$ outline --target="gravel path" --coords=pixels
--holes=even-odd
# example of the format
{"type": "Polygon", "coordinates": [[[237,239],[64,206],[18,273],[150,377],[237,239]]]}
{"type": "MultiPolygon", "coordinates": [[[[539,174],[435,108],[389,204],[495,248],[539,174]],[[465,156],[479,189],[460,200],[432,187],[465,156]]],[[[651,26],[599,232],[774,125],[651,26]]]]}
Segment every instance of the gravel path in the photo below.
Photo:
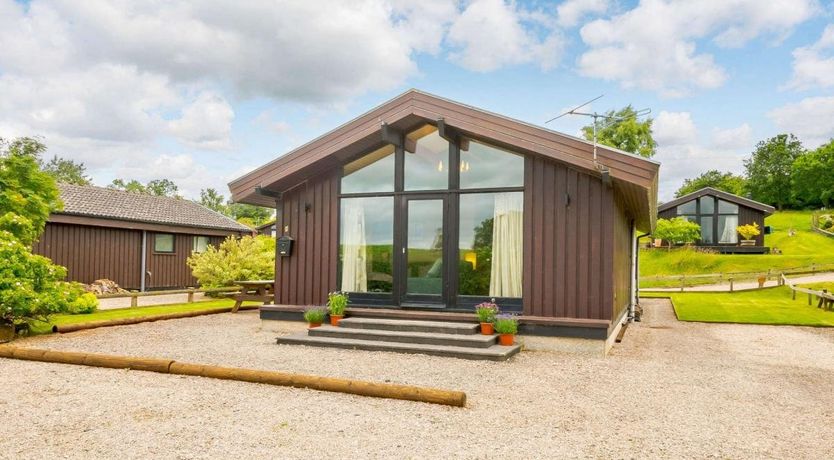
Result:
{"type": "Polygon", "coordinates": [[[17,345],[171,358],[191,361],[460,389],[469,393],[467,409],[208,379],[0,359],[0,416],[3,421],[0,458],[219,458],[590,458],[824,458],[834,451],[834,329],[688,323],[677,322],[666,299],[645,300],[644,322],[632,325],[607,359],[542,352],[525,352],[505,363],[480,362],[412,355],[274,345],[274,334],[262,330],[256,312],[217,315],[25,339],[17,345]]]}

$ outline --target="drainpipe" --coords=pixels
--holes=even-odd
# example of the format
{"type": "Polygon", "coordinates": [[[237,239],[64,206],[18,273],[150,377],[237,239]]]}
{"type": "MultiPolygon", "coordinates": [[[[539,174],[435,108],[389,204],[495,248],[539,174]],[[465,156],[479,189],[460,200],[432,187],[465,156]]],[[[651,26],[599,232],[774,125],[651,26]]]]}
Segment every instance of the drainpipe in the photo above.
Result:
{"type": "Polygon", "coordinates": [[[636,318],[635,313],[635,308],[639,303],[639,240],[652,234],[646,233],[638,236],[636,232],[636,226],[632,220],[632,246],[631,269],[631,301],[629,307],[629,321],[639,321],[639,318],[636,318]]]}
{"type": "Polygon", "coordinates": [[[141,253],[142,251],[141,260],[141,265],[140,288],[140,292],[145,292],[146,288],[146,276],[147,240],[147,234],[146,230],[142,230],[141,253]]]}

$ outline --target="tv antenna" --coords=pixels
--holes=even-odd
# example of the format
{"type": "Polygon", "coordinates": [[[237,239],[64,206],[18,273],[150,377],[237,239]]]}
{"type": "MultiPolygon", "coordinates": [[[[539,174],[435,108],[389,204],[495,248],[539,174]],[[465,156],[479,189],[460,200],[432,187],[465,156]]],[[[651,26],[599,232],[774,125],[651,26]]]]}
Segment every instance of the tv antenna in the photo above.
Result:
{"type": "Polygon", "coordinates": [[[601,127],[606,127],[629,118],[639,118],[651,113],[651,108],[646,108],[636,111],[633,115],[625,116],[613,116],[596,112],[591,113],[585,112],[579,112],[578,110],[602,98],[604,93],[580,105],[545,122],[545,124],[549,123],[567,115],[579,115],[593,118],[593,161],[597,165],[597,133],[598,125],[601,127]],[[603,124],[598,123],[600,119],[604,120],[603,124]]]}

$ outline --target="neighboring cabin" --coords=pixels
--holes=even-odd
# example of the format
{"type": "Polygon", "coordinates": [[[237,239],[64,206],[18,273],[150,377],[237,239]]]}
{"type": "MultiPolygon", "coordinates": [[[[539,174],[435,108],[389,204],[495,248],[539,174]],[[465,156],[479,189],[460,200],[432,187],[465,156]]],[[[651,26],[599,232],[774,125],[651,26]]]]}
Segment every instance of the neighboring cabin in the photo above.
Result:
{"type": "Polygon", "coordinates": [[[57,264],[67,267],[69,280],[87,283],[103,278],[113,280],[125,289],[156,289],[195,286],[197,282],[186,263],[186,258],[194,251],[204,251],[208,245],[221,243],[225,237],[252,234],[251,230],[229,218],[189,200],[155,196],[91,186],[59,184],[60,195],[65,207],[62,211],[51,215],[41,238],[34,246],[34,252],[50,258],[57,264]]]}
{"type": "Polygon", "coordinates": [[[658,206],[658,214],[660,218],[669,219],[676,217],[682,217],[701,226],[701,238],[695,245],[713,248],[722,253],[764,253],[770,251],[764,245],[765,224],[764,219],[775,211],[774,207],[710,187],[707,187],[658,206]],[[761,233],[755,237],[755,246],[739,246],[738,225],[754,224],[759,226],[761,233]]]}
{"type": "MultiPolygon", "coordinates": [[[[230,183],[234,201],[277,208],[278,235],[295,239],[291,255],[277,258],[276,302],[295,312],[303,305],[324,304],[330,291],[349,291],[352,307],[378,308],[379,314],[403,315],[403,310],[428,310],[439,316],[452,312],[471,312],[476,304],[494,297],[504,309],[523,313],[522,332],[606,339],[615,331],[634,302],[633,248],[639,233],[654,229],[659,163],[600,145],[596,159],[592,143],[418,91],[411,90],[334,130],[230,183]]],[[[263,308],[262,318],[284,307],[263,308]]]]}

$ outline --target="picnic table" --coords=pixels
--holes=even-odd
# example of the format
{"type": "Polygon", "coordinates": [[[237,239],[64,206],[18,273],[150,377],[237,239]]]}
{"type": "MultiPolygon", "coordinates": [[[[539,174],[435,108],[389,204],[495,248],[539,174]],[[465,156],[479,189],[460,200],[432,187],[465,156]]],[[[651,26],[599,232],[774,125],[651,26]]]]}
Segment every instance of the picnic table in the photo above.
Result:
{"type": "Polygon", "coordinates": [[[240,291],[231,295],[235,302],[232,312],[236,313],[244,301],[261,301],[265,304],[273,303],[275,291],[274,286],[276,281],[272,280],[254,280],[250,281],[234,281],[240,287],[240,291]]]}

